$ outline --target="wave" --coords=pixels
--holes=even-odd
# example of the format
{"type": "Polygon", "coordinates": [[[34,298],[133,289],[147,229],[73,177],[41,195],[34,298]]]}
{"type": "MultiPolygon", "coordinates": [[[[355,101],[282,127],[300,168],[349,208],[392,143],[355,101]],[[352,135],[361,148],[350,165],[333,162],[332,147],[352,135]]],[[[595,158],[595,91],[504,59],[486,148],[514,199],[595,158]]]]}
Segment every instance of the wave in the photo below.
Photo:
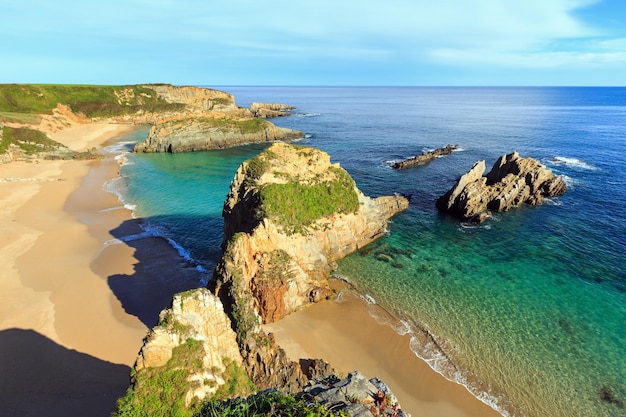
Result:
{"type": "Polygon", "coordinates": [[[554,164],[560,165],[564,165],[579,169],[588,170],[598,170],[598,168],[583,161],[577,158],[566,157],[560,156],[555,157],[550,160],[554,164]]]}
{"type": "Polygon", "coordinates": [[[321,115],[321,113],[292,113],[291,117],[316,117],[321,115]]]}

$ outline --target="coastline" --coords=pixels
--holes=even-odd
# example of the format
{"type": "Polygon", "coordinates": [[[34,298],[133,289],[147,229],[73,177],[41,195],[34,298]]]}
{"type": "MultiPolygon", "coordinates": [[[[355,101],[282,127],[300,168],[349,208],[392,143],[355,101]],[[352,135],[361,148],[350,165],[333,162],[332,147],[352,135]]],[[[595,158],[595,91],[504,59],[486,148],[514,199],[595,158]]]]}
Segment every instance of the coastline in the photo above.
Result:
{"type": "MultiPolygon", "coordinates": [[[[109,415],[115,406],[115,401],[128,387],[130,371],[147,330],[164,304],[170,302],[172,294],[191,285],[189,280],[179,283],[165,282],[161,276],[183,271],[184,278],[193,279],[193,268],[186,268],[177,251],[163,239],[149,236],[131,243],[107,245],[106,242],[139,229],[139,221],[132,219],[131,212],[122,207],[116,196],[104,190],[104,183],[118,176],[119,164],[112,155],[108,155],[101,161],[16,161],[0,166],[0,221],[2,232],[0,242],[0,292],[2,299],[0,310],[0,387],[4,399],[0,407],[1,415],[109,415]],[[119,281],[127,282],[125,293],[119,281]],[[150,257],[160,261],[150,263],[150,257]]],[[[71,126],[58,133],[48,132],[52,138],[77,151],[98,147],[135,129],[133,125],[86,124],[71,126]]]]}
{"type": "MultiPolygon", "coordinates": [[[[132,219],[132,213],[122,205],[116,196],[104,190],[103,185],[119,175],[119,162],[110,154],[101,161],[40,161],[35,163],[17,162],[0,166],[0,186],[8,191],[0,198],[0,218],[5,226],[0,243],[1,289],[4,303],[0,303],[0,351],[2,375],[0,389],[10,400],[0,406],[0,414],[39,415],[83,415],[87,409],[90,415],[109,415],[115,406],[115,401],[127,388],[130,371],[147,330],[155,324],[159,311],[168,305],[173,294],[197,285],[198,273],[165,239],[148,235],[141,229],[141,219],[132,219]]],[[[415,416],[471,417],[500,415],[474,397],[461,386],[446,380],[410,351],[408,337],[399,335],[390,327],[377,323],[369,314],[363,301],[349,294],[343,303],[323,302],[292,315],[269,327],[291,358],[324,358],[343,373],[358,369],[369,377],[377,376],[389,384],[404,408],[415,416]]],[[[108,143],[133,130],[135,126],[79,125],[63,131],[55,139],[79,151],[108,143]]]]}
{"type": "Polygon", "coordinates": [[[357,369],[369,378],[378,377],[386,383],[397,397],[402,408],[415,417],[503,417],[500,413],[478,399],[464,387],[447,379],[432,369],[412,352],[409,346],[409,335],[399,335],[391,326],[379,323],[369,312],[368,308],[375,308],[377,316],[389,315],[376,305],[370,305],[349,290],[343,282],[331,279],[333,288],[342,295],[335,301],[322,301],[290,315],[275,323],[264,325],[264,331],[273,333],[277,342],[292,360],[298,361],[303,358],[323,358],[340,372],[345,374],[357,369]]]}

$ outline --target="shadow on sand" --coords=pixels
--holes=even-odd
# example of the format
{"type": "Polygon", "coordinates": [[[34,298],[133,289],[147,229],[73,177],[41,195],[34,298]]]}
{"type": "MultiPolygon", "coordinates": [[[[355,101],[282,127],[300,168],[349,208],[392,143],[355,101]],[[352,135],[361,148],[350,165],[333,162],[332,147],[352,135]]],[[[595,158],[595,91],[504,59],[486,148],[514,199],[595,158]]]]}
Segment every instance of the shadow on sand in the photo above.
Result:
{"type": "Polygon", "coordinates": [[[142,220],[134,219],[124,222],[110,232],[113,236],[134,249],[134,256],[137,262],[134,266],[134,274],[120,274],[109,276],[108,285],[119,300],[127,313],[136,316],[149,328],[157,324],[160,311],[170,306],[173,294],[202,286],[201,280],[207,278],[207,273],[202,273],[196,269],[196,265],[182,257],[164,238],[151,236],[142,231],[139,225],[142,220]]]}
{"type": "Polygon", "coordinates": [[[61,346],[44,336],[32,330],[10,329],[0,332],[0,416],[10,417],[15,416],[25,417],[36,416],[61,417],[108,416],[115,408],[117,398],[124,394],[129,384],[130,367],[123,365],[117,365],[61,346]]]}

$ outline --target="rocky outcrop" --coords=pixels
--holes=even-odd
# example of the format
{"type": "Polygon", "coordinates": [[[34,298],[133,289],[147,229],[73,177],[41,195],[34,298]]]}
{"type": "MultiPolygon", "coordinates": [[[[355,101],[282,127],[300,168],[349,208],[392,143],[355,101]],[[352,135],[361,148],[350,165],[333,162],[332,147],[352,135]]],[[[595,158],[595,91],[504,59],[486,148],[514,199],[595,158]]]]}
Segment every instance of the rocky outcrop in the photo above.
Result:
{"type": "Polygon", "coordinates": [[[395,396],[385,383],[376,378],[368,379],[358,371],[353,371],[344,378],[340,378],[333,374],[321,379],[315,379],[305,387],[298,397],[314,404],[320,404],[326,407],[336,415],[343,415],[351,417],[392,416],[402,417],[411,415],[402,410],[395,396]]]}
{"type": "Polygon", "coordinates": [[[393,169],[405,169],[426,164],[432,161],[438,157],[449,155],[454,151],[458,149],[458,145],[446,145],[445,147],[436,149],[432,151],[425,152],[420,155],[409,158],[403,161],[398,162],[392,165],[393,169]]]}
{"type": "Polygon", "coordinates": [[[142,86],[154,90],[159,98],[171,103],[177,103],[184,104],[188,111],[202,112],[209,111],[218,111],[222,112],[233,111],[237,109],[233,95],[222,91],[204,88],[189,86],[183,86],[179,87],[166,84],[151,84],[142,86]]]}
{"type": "Polygon", "coordinates": [[[233,369],[241,368],[243,361],[230,320],[225,314],[221,301],[205,288],[174,295],[171,308],[161,311],[159,324],[148,333],[135,364],[133,381],[133,385],[148,385],[158,372],[165,372],[172,369],[185,371],[185,377],[180,387],[187,405],[193,401],[211,397],[218,391],[219,387],[231,382],[234,374],[233,369]]]}
{"type": "Polygon", "coordinates": [[[337,164],[331,164],[329,155],[319,150],[276,143],[257,157],[244,163],[237,172],[224,206],[225,254],[215,274],[216,293],[224,295],[229,293],[248,294],[246,311],[264,322],[272,322],[310,303],[324,299],[329,292],[327,278],[339,259],[377,239],[385,232],[388,219],[408,207],[408,200],[402,196],[389,196],[372,199],[363,195],[357,188],[347,172],[337,164]]]}
{"type": "Polygon", "coordinates": [[[250,106],[250,111],[254,117],[266,118],[270,118],[288,116],[292,114],[291,111],[296,108],[285,104],[275,103],[265,103],[253,102],[250,106]]]}
{"type": "Polygon", "coordinates": [[[568,189],[562,178],[556,176],[539,162],[531,158],[521,158],[517,151],[499,158],[487,175],[483,176],[485,169],[485,161],[480,161],[475,164],[468,173],[464,174],[450,190],[436,201],[440,211],[449,213],[464,220],[483,222],[488,216],[490,211],[505,211],[523,204],[536,205],[542,203],[545,197],[551,197],[561,195],[568,189]]]}
{"type": "Polygon", "coordinates": [[[173,153],[228,148],[248,143],[298,139],[305,137],[302,132],[276,126],[266,120],[245,118],[234,118],[212,113],[205,113],[197,115],[186,115],[159,120],[151,129],[145,141],[136,145],[134,149],[135,152],[169,152],[173,153]]]}

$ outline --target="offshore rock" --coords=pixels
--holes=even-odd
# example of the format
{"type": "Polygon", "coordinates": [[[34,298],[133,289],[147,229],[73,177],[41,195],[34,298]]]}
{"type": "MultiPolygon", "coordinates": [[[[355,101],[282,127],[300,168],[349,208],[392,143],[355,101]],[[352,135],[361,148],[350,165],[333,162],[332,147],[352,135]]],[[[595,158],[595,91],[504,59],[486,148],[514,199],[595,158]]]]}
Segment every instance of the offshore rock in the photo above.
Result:
{"type": "Polygon", "coordinates": [[[249,143],[299,139],[304,137],[304,133],[290,129],[278,127],[263,119],[239,118],[212,112],[198,114],[182,115],[158,120],[151,129],[148,136],[143,142],[136,145],[133,151],[150,153],[157,152],[168,152],[173,153],[227,148],[249,143]]]}
{"type": "Polygon", "coordinates": [[[446,145],[445,147],[436,149],[432,151],[425,152],[420,155],[412,157],[400,162],[393,164],[392,169],[405,169],[426,164],[441,156],[450,155],[454,151],[458,149],[458,145],[446,145]]]}
{"type": "Polygon", "coordinates": [[[253,102],[250,106],[250,111],[254,117],[266,118],[270,118],[287,116],[291,115],[290,111],[295,110],[295,107],[290,106],[285,104],[275,103],[265,103],[253,102]]]}
{"type": "Polygon", "coordinates": [[[468,173],[464,174],[450,190],[436,201],[437,206],[440,211],[449,213],[464,220],[482,222],[488,217],[489,211],[505,211],[523,204],[536,205],[542,203],[545,197],[559,196],[566,192],[567,188],[563,178],[556,176],[539,162],[531,158],[523,158],[516,152],[500,157],[487,175],[483,176],[485,169],[485,161],[480,161],[475,164],[468,173]]]}

